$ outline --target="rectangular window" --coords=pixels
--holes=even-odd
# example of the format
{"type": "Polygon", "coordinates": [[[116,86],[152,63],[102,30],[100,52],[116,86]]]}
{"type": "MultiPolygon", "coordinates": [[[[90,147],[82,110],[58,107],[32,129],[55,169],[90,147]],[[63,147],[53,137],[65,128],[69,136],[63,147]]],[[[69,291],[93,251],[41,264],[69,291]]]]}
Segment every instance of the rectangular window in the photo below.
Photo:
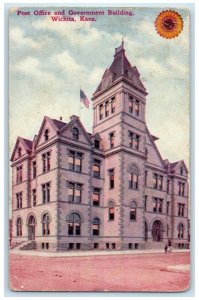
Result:
{"type": "Polygon", "coordinates": [[[157,188],[158,186],[158,174],[154,174],[153,179],[153,188],[157,188]]]}
{"type": "Polygon", "coordinates": [[[94,142],[94,146],[96,149],[100,149],[100,140],[95,139],[94,142]]]}
{"type": "Polygon", "coordinates": [[[149,196],[145,195],[145,199],[144,206],[145,211],[147,211],[147,203],[148,197],[149,196]]]}
{"type": "Polygon", "coordinates": [[[136,134],[135,135],[135,139],[134,148],[137,150],[139,150],[139,146],[140,136],[136,134]]]}
{"type": "Polygon", "coordinates": [[[36,196],[36,189],[33,189],[32,192],[33,206],[36,206],[36,199],[37,201],[36,196]]]}
{"type": "Polygon", "coordinates": [[[100,104],[99,107],[99,119],[102,120],[103,118],[103,104],[100,104]]]}
{"type": "Polygon", "coordinates": [[[166,212],[167,210],[167,215],[169,215],[169,212],[170,202],[167,202],[167,207],[166,212]]]}
{"type": "Polygon", "coordinates": [[[69,170],[74,171],[75,169],[75,152],[73,151],[69,151],[69,170]]]}
{"type": "Polygon", "coordinates": [[[111,100],[111,113],[115,113],[115,98],[114,96],[111,100]]]}
{"type": "Polygon", "coordinates": [[[129,113],[131,113],[132,115],[133,111],[133,97],[131,96],[129,96],[129,113]]]}
{"type": "Polygon", "coordinates": [[[42,154],[43,169],[43,173],[45,173],[49,171],[50,171],[50,150],[49,152],[42,154]]]}
{"type": "Polygon", "coordinates": [[[108,117],[109,115],[109,101],[106,101],[105,104],[105,117],[108,117]]]}
{"type": "Polygon", "coordinates": [[[135,221],[136,219],[136,208],[131,208],[130,213],[130,220],[131,220],[135,221]]]}
{"type": "Polygon", "coordinates": [[[114,146],[114,142],[115,138],[114,134],[115,136],[114,132],[113,132],[109,134],[110,144],[110,148],[113,148],[114,146]]]}
{"type": "Polygon", "coordinates": [[[145,171],[145,186],[147,186],[147,181],[148,171],[145,171]]]}
{"type": "Polygon", "coordinates": [[[185,194],[185,183],[183,182],[178,182],[179,187],[178,194],[180,196],[184,196],[185,194]]]}
{"type": "Polygon", "coordinates": [[[154,198],[153,201],[153,212],[157,212],[158,199],[156,198],[154,198]]]}
{"type": "Polygon", "coordinates": [[[185,208],[185,204],[179,203],[178,204],[178,216],[184,217],[185,208]]]}
{"type": "Polygon", "coordinates": [[[155,212],[162,213],[163,211],[163,199],[157,198],[153,198],[153,212],[155,212]]]}
{"type": "Polygon", "coordinates": [[[77,157],[75,159],[75,171],[80,173],[82,169],[82,155],[79,153],[77,153],[77,157]]]}
{"type": "Polygon", "coordinates": [[[153,176],[153,188],[161,190],[163,189],[163,176],[156,173],[154,173],[153,176]]]}
{"type": "Polygon", "coordinates": [[[16,194],[16,198],[17,206],[16,204],[17,208],[17,209],[21,209],[22,207],[22,192],[20,192],[16,194]]]}
{"type": "Polygon", "coordinates": [[[133,148],[133,139],[134,135],[133,132],[129,131],[129,147],[132,148],[133,148]]]}
{"type": "Polygon", "coordinates": [[[20,167],[19,165],[16,169],[16,183],[18,184],[22,182],[23,178],[23,166],[21,165],[20,167]]]}
{"type": "Polygon", "coordinates": [[[42,203],[46,203],[50,202],[50,183],[46,183],[42,185],[42,203]]]}
{"type": "Polygon", "coordinates": [[[93,166],[93,177],[98,178],[100,178],[100,160],[94,159],[93,166]]]}
{"type": "Polygon", "coordinates": [[[167,193],[171,192],[170,191],[170,180],[167,180],[167,193]]]}
{"type": "Polygon", "coordinates": [[[70,250],[74,249],[74,243],[69,243],[69,248],[70,250]]]}
{"type": "Polygon", "coordinates": [[[81,243],[76,243],[76,249],[79,249],[77,250],[81,249],[81,243]]]}
{"type": "Polygon", "coordinates": [[[98,236],[99,234],[99,225],[97,224],[92,224],[92,228],[93,236],[98,236]]]}
{"type": "Polygon", "coordinates": [[[114,207],[110,207],[109,210],[109,220],[114,220],[114,214],[115,216],[114,211],[114,207]]]}
{"type": "Polygon", "coordinates": [[[138,116],[139,116],[140,110],[140,103],[137,99],[135,102],[135,115],[138,116]]]}
{"type": "Polygon", "coordinates": [[[138,189],[138,175],[133,173],[129,173],[129,188],[136,190],[138,189]]]}
{"type": "Polygon", "coordinates": [[[69,170],[79,172],[83,171],[82,170],[82,153],[77,152],[73,151],[70,150],[69,153],[69,170]]]}
{"type": "Polygon", "coordinates": [[[114,169],[110,169],[109,172],[109,187],[110,189],[114,189],[114,169]]]}
{"type": "Polygon", "coordinates": [[[69,185],[68,193],[69,197],[69,202],[74,202],[75,196],[75,184],[70,182],[69,185]]]}
{"type": "Polygon", "coordinates": [[[80,184],[76,184],[75,197],[76,195],[76,203],[81,203],[81,192],[82,186],[80,184]]]}
{"type": "Polygon", "coordinates": [[[161,175],[160,174],[158,179],[159,183],[159,190],[162,190],[163,188],[163,176],[161,175]]]}
{"type": "Polygon", "coordinates": [[[159,200],[158,203],[158,212],[161,213],[162,213],[163,209],[163,200],[161,199],[157,199],[159,200]]]}
{"type": "Polygon", "coordinates": [[[129,135],[128,133],[129,139],[129,147],[131,148],[135,148],[133,149],[139,150],[140,136],[140,135],[134,133],[130,131],[129,130],[129,135]]]}
{"type": "Polygon", "coordinates": [[[36,178],[37,174],[37,170],[36,161],[33,161],[32,164],[32,175],[33,179],[36,178]]]}
{"type": "Polygon", "coordinates": [[[69,202],[76,203],[81,203],[82,193],[82,184],[71,182],[69,182],[68,187],[69,187],[68,190],[68,196],[69,202]]]}
{"type": "Polygon", "coordinates": [[[93,191],[93,206],[99,206],[100,202],[100,189],[98,188],[94,188],[93,191]]]}

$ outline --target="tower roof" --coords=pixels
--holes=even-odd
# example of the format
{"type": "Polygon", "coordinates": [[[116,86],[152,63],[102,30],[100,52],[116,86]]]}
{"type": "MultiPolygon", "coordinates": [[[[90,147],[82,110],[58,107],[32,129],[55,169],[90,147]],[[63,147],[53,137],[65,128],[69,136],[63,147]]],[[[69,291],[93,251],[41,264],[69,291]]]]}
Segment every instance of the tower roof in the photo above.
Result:
{"type": "Polygon", "coordinates": [[[125,54],[124,44],[123,40],[122,43],[119,47],[115,48],[114,60],[109,68],[105,70],[104,75],[103,73],[102,79],[95,92],[94,95],[99,92],[107,88],[117,81],[120,78],[127,79],[133,86],[142,91],[146,93],[146,90],[140,79],[140,74],[137,69],[136,66],[132,66],[125,54]]]}

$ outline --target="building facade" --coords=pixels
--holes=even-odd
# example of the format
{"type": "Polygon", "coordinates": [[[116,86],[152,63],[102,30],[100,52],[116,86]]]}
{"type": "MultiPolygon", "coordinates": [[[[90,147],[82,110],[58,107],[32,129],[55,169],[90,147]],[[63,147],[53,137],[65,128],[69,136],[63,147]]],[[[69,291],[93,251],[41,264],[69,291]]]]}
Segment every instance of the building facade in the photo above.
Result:
{"type": "Polygon", "coordinates": [[[152,135],[146,125],[145,114],[147,92],[140,79],[140,75],[136,67],[131,65],[126,56],[123,43],[120,47],[116,48],[112,64],[104,73],[101,81],[93,95],[93,133],[88,133],[77,116],[73,115],[68,123],[45,116],[38,133],[32,141],[18,137],[11,157],[12,167],[12,193],[13,243],[18,244],[24,242],[25,247],[32,243],[36,249],[62,250],[75,249],[139,249],[160,247],[170,239],[173,245],[177,247],[185,247],[188,242],[188,171],[183,160],[171,163],[167,160],[163,160],[156,146],[155,142],[158,138],[152,135]]]}

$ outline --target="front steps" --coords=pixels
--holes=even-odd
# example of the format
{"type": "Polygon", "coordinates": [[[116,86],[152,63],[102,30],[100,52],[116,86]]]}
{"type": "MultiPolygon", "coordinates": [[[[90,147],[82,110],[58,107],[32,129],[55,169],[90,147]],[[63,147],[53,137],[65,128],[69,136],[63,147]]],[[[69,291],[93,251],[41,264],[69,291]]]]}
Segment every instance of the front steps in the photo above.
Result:
{"type": "Polygon", "coordinates": [[[28,242],[24,243],[22,247],[20,247],[20,250],[36,250],[36,241],[26,241],[28,242]]]}

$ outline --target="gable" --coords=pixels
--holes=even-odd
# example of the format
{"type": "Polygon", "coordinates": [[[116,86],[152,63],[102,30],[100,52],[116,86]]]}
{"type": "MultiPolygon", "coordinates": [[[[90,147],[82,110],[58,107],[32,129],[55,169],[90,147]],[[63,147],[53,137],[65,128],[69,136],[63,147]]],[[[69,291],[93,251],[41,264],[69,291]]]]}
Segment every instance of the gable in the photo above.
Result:
{"type": "Polygon", "coordinates": [[[91,140],[88,134],[84,128],[78,117],[75,118],[63,128],[60,132],[62,136],[76,141],[76,142],[80,142],[88,144],[92,143],[91,142],[91,140]],[[74,139],[73,134],[73,130],[76,129],[77,129],[78,136],[78,140],[74,139]]]}
{"type": "Polygon", "coordinates": [[[45,116],[41,126],[37,137],[35,143],[35,147],[38,147],[43,144],[48,140],[49,140],[55,136],[57,135],[57,129],[53,122],[50,118],[46,117],[45,116]],[[47,136],[49,138],[46,140],[47,136]]]}
{"type": "Polygon", "coordinates": [[[185,176],[189,175],[188,174],[188,170],[183,160],[181,161],[179,161],[175,163],[171,164],[171,172],[173,172],[178,175],[185,176]],[[172,167],[173,164],[173,169],[172,167]]]}
{"type": "Polygon", "coordinates": [[[11,157],[11,161],[14,161],[28,154],[28,149],[30,152],[29,146],[31,147],[31,141],[27,140],[22,139],[24,138],[18,137],[12,154],[11,157]],[[28,144],[29,141],[29,145],[28,144]]]}
{"type": "Polygon", "coordinates": [[[160,167],[163,168],[165,167],[164,164],[163,160],[158,149],[153,140],[153,139],[148,130],[147,131],[146,136],[146,140],[147,158],[147,162],[148,162],[155,165],[160,167]]]}

